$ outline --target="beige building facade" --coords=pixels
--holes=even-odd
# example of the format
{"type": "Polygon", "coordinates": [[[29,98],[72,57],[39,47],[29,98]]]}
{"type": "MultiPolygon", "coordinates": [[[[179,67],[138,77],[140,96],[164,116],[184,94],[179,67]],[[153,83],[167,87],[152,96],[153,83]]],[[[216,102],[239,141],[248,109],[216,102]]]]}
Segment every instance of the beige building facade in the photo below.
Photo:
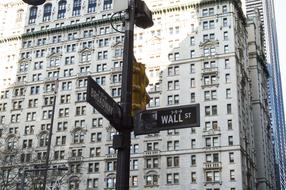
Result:
{"type": "MultiPolygon", "coordinates": [[[[255,135],[251,97],[246,20],[241,9],[241,2],[228,0],[214,1],[160,1],[145,1],[153,12],[154,26],[148,30],[136,29],[134,37],[135,55],[138,60],[146,65],[150,83],[148,87],[150,98],[148,109],[164,107],[200,104],[200,127],[166,131],[150,135],[131,137],[130,189],[215,190],[251,190],[256,189],[255,135]]],[[[91,75],[116,101],[120,102],[123,46],[124,36],[113,29],[109,19],[113,14],[112,0],[90,0],[58,1],[48,0],[43,6],[29,7],[27,13],[16,75],[17,81],[2,91],[1,104],[6,106],[0,113],[0,133],[4,152],[9,155],[14,150],[20,150],[19,163],[27,168],[40,167],[45,160],[48,130],[51,126],[52,104],[56,101],[55,119],[53,125],[51,164],[55,167],[66,165],[70,170],[61,174],[62,179],[61,189],[115,189],[116,152],[112,147],[112,136],[116,132],[109,122],[86,102],[86,94],[87,76],[91,75]],[[55,101],[54,91],[57,87],[58,91],[55,101]]],[[[60,178],[50,178],[49,186],[56,186],[60,178]]],[[[113,25],[118,30],[124,30],[120,21],[114,21],[113,25]]]]}

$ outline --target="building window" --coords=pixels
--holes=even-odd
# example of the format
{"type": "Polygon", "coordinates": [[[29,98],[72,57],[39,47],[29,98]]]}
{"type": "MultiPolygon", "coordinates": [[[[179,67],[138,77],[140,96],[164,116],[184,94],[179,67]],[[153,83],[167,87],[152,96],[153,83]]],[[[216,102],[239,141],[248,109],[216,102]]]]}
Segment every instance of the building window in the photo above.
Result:
{"type": "Polygon", "coordinates": [[[69,108],[60,108],[59,111],[59,116],[60,118],[64,117],[68,117],[69,115],[69,108]]]}
{"type": "Polygon", "coordinates": [[[229,53],[229,47],[230,46],[226,45],[224,47],[224,53],[229,53]]]}
{"type": "Polygon", "coordinates": [[[208,147],[214,147],[219,146],[219,138],[217,137],[209,137],[205,138],[205,146],[208,147]]]}
{"type": "Polygon", "coordinates": [[[79,116],[87,114],[86,113],[86,106],[80,106],[76,107],[76,114],[74,115],[79,116]]]}
{"type": "Polygon", "coordinates": [[[178,90],[179,88],[179,80],[174,80],[176,81],[168,81],[168,90],[178,90]]]}
{"type": "Polygon", "coordinates": [[[172,105],[179,104],[179,95],[171,95],[167,97],[168,105],[172,105]]]}
{"type": "Polygon", "coordinates": [[[229,59],[225,59],[225,69],[229,69],[230,68],[230,64],[229,59]]]}
{"type": "Polygon", "coordinates": [[[205,91],[204,94],[204,99],[205,101],[216,100],[217,98],[217,91],[216,90],[212,90],[210,91],[205,91]]]}
{"type": "Polygon", "coordinates": [[[229,146],[233,146],[234,142],[233,141],[233,136],[228,136],[228,144],[229,146]]]}
{"type": "Polygon", "coordinates": [[[191,155],[191,166],[196,166],[196,155],[191,155]]]}
{"type": "Polygon", "coordinates": [[[101,142],[102,140],[102,133],[100,132],[96,133],[91,133],[91,138],[90,142],[101,142]]]}
{"type": "Polygon", "coordinates": [[[227,99],[231,98],[231,89],[226,89],[226,97],[227,99]]]}
{"type": "Polygon", "coordinates": [[[223,14],[227,13],[228,9],[227,10],[227,5],[223,5],[222,10],[223,14]]]}
{"type": "Polygon", "coordinates": [[[229,152],[229,161],[230,163],[234,163],[234,153],[233,152],[229,152]]]}
{"type": "Polygon", "coordinates": [[[224,40],[228,40],[229,39],[228,32],[226,30],[224,33],[224,40]]]}
{"type": "Polygon", "coordinates": [[[195,73],[195,64],[190,64],[190,72],[191,74],[195,73]]]}
{"type": "Polygon", "coordinates": [[[175,156],[177,157],[167,157],[167,167],[179,167],[179,157],[175,156]]]}
{"type": "Polygon", "coordinates": [[[111,189],[115,188],[116,182],[116,177],[114,175],[110,175],[106,177],[108,178],[104,179],[106,180],[106,189],[111,189]]]}
{"type": "Polygon", "coordinates": [[[230,81],[230,74],[225,74],[225,81],[226,83],[230,83],[231,79],[230,81]]]}
{"type": "Polygon", "coordinates": [[[65,18],[66,8],[66,4],[67,4],[66,0],[61,0],[58,4],[58,19],[60,19],[65,18]]]}
{"type": "Polygon", "coordinates": [[[84,138],[85,134],[80,130],[79,130],[75,132],[74,131],[73,142],[75,144],[83,143],[84,142],[84,138]]]}
{"type": "Polygon", "coordinates": [[[24,10],[22,9],[18,10],[17,11],[16,22],[21,22],[23,18],[24,10]]]}
{"type": "Polygon", "coordinates": [[[170,66],[172,67],[168,67],[168,76],[172,76],[180,74],[179,73],[179,66],[170,66]]]}
{"type": "Polygon", "coordinates": [[[97,189],[99,185],[99,179],[97,178],[88,178],[87,181],[87,188],[90,189],[97,189]]]}
{"type": "Polygon", "coordinates": [[[196,101],[195,98],[195,93],[191,93],[191,97],[190,100],[191,98],[191,103],[194,103],[196,101]]]}
{"type": "Polygon", "coordinates": [[[160,98],[158,97],[151,98],[153,97],[150,98],[149,107],[159,107],[160,105],[160,98]]]}
{"type": "Polygon", "coordinates": [[[30,8],[29,22],[28,20],[29,24],[31,24],[35,23],[37,15],[37,7],[34,6],[30,8]]]}
{"type": "MultiPolygon", "coordinates": [[[[69,180],[69,189],[79,189],[80,182],[79,178],[74,176],[75,177],[71,177],[69,180]]],[[[72,170],[80,170],[79,167],[80,169],[80,165],[75,165],[77,166],[72,168],[77,168],[72,170]]],[[[74,164],[73,166],[75,166],[74,164]]],[[[79,173],[78,171],[77,173],[79,173]]]]}
{"type": "Polygon", "coordinates": [[[11,137],[5,141],[8,143],[6,145],[8,150],[12,150],[16,149],[18,142],[16,137],[11,137]]]}
{"type": "Polygon", "coordinates": [[[145,178],[145,182],[146,186],[151,186],[158,185],[159,179],[158,181],[159,176],[157,174],[153,173],[150,173],[146,175],[145,178]]]}
{"type": "Polygon", "coordinates": [[[191,139],[191,146],[192,150],[194,148],[196,148],[196,139],[191,139]]]}
{"type": "Polygon", "coordinates": [[[205,116],[217,115],[217,106],[215,105],[211,106],[205,106],[205,116]]]}
{"type": "Polygon", "coordinates": [[[232,120],[227,120],[227,122],[228,130],[232,130],[232,120]]]}
{"type": "Polygon", "coordinates": [[[92,127],[94,128],[98,127],[102,127],[103,125],[103,118],[94,118],[92,121],[92,127]]]}
{"type": "Polygon", "coordinates": [[[83,52],[81,55],[81,60],[82,62],[86,62],[91,61],[91,52],[83,52]]]}
{"type": "Polygon", "coordinates": [[[197,172],[191,172],[191,183],[196,183],[197,182],[196,178],[197,180],[196,173],[197,172]]]}
{"type": "Polygon", "coordinates": [[[74,0],[73,7],[72,17],[73,16],[79,16],[80,15],[81,5],[81,0],[74,0]]]}
{"type": "Polygon", "coordinates": [[[138,176],[132,176],[131,179],[131,186],[134,186],[132,187],[137,186],[138,186],[138,176]]]}
{"type": "Polygon", "coordinates": [[[88,3],[88,13],[90,13],[95,12],[97,4],[97,1],[96,3],[97,0],[89,0],[88,3]]]}
{"type": "Polygon", "coordinates": [[[44,21],[49,21],[51,18],[52,8],[52,4],[50,3],[48,3],[44,5],[44,6],[43,21],[46,22],[44,21]]]}
{"type": "Polygon", "coordinates": [[[112,7],[112,0],[104,0],[103,9],[104,10],[110,10],[112,7]]]}
{"type": "Polygon", "coordinates": [[[191,46],[195,45],[195,37],[190,37],[190,44],[191,46]]]}
{"type": "Polygon", "coordinates": [[[233,181],[235,180],[235,170],[230,170],[230,180],[233,181]]]}
{"type": "Polygon", "coordinates": [[[40,147],[44,147],[47,146],[48,142],[48,134],[46,133],[44,134],[42,134],[39,138],[39,145],[40,147]]]}
{"type": "Polygon", "coordinates": [[[231,104],[227,104],[227,114],[231,114],[232,113],[232,109],[231,104]]]}
{"type": "Polygon", "coordinates": [[[73,56],[69,56],[71,57],[65,57],[65,65],[68,65],[76,63],[75,62],[75,57],[73,56]]]}
{"type": "Polygon", "coordinates": [[[228,22],[227,18],[223,18],[223,26],[226,27],[228,26],[228,22]]]}
{"type": "Polygon", "coordinates": [[[158,149],[158,144],[159,146],[158,142],[154,142],[152,143],[147,143],[146,147],[147,151],[159,150],[158,149]]]}
{"type": "Polygon", "coordinates": [[[90,148],[90,155],[88,156],[92,157],[96,157],[100,156],[101,152],[101,148],[99,147],[95,147],[97,148],[90,148]]]}
{"type": "Polygon", "coordinates": [[[207,171],[205,174],[206,178],[206,182],[220,182],[220,172],[218,171],[207,171]]]}
{"type": "Polygon", "coordinates": [[[166,176],[167,180],[167,184],[179,184],[179,173],[168,173],[166,176]]]}
{"type": "Polygon", "coordinates": [[[191,78],[190,81],[190,86],[191,88],[195,88],[196,84],[195,86],[195,78],[191,78]]]}
{"type": "Polygon", "coordinates": [[[194,58],[195,56],[195,50],[191,50],[190,53],[190,58],[194,58]]]}
{"type": "Polygon", "coordinates": [[[58,122],[57,129],[57,131],[63,131],[67,130],[68,124],[68,122],[58,122]]]}
{"type": "Polygon", "coordinates": [[[72,89],[72,82],[70,81],[66,81],[68,82],[62,82],[62,88],[60,88],[64,91],[67,91],[72,89]]]}

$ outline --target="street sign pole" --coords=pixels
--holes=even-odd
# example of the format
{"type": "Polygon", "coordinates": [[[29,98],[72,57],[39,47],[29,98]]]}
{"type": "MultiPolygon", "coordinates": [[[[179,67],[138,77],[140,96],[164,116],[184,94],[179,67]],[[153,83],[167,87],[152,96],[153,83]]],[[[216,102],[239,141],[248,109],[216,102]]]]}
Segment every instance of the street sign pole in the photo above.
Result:
{"type": "Polygon", "coordinates": [[[123,61],[122,80],[122,88],[121,101],[122,115],[121,130],[118,135],[114,136],[113,144],[115,149],[117,149],[117,165],[116,186],[116,190],[125,190],[129,189],[130,165],[130,156],[131,132],[133,127],[132,120],[131,112],[132,108],[132,74],[133,50],[133,41],[135,18],[135,0],[129,0],[128,13],[126,14],[125,29],[126,27],[125,33],[123,61]]]}

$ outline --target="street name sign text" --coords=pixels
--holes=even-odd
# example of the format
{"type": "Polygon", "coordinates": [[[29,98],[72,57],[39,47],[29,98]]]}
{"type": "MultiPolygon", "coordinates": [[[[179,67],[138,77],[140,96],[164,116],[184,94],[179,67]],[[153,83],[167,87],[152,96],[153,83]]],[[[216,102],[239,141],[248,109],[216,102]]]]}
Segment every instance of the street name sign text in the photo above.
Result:
{"type": "Polygon", "coordinates": [[[88,77],[87,88],[87,95],[86,99],[88,103],[92,105],[95,109],[101,113],[105,118],[109,120],[112,125],[117,129],[119,127],[121,116],[121,110],[120,106],[116,103],[110,95],[106,93],[104,89],[99,85],[90,76],[88,77]]]}
{"type": "Polygon", "coordinates": [[[179,129],[183,128],[196,127],[200,126],[200,104],[195,104],[193,105],[179,106],[167,108],[163,108],[144,111],[137,114],[135,118],[135,123],[134,134],[137,135],[153,133],[156,133],[163,130],[179,129]]]}

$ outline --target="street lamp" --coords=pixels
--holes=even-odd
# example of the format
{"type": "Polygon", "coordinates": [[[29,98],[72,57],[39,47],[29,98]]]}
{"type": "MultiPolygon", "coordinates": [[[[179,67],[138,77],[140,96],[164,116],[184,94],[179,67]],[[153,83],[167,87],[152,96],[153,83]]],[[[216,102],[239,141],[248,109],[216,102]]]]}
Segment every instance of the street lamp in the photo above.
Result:
{"type": "Polygon", "coordinates": [[[46,0],[23,0],[23,2],[27,3],[27,4],[36,6],[39,5],[44,4],[46,0]]]}

